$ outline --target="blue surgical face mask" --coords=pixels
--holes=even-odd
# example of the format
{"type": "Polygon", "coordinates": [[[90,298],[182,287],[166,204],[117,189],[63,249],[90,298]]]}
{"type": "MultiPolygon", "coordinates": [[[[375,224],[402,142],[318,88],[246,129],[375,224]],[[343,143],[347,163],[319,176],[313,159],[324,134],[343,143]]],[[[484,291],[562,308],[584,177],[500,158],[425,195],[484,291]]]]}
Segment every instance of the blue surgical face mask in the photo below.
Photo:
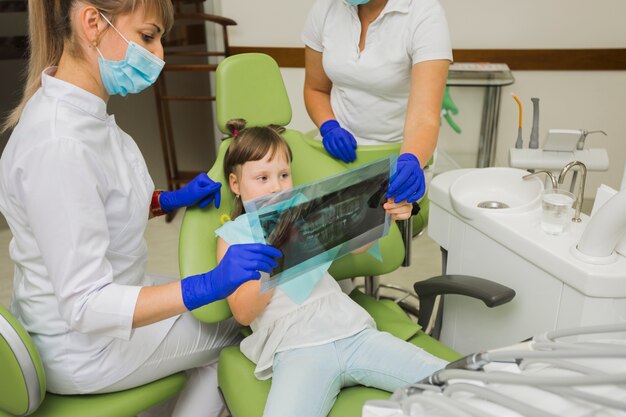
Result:
{"type": "Polygon", "coordinates": [[[120,61],[114,61],[106,60],[98,48],[96,48],[100,56],[98,60],[103,84],[109,95],[119,95],[124,96],[129,93],[134,94],[142,91],[154,83],[158,77],[165,63],[165,62],[144,48],[134,42],[127,40],[103,14],[104,19],[128,44],[126,55],[124,59],[120,61]]]}
{"type": "Polygon", "coordinates": [[[369,3],[370,0],[345,0],[347,3],[353,6],[358,6],[364,4],[369,3]]]}

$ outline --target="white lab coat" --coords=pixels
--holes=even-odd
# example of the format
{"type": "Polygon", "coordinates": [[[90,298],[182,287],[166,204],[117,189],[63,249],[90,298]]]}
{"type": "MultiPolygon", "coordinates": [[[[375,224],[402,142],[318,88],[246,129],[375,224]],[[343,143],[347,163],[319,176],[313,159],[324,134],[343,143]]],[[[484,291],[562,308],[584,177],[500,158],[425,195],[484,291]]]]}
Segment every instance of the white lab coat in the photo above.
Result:
{"type": "Polygon", "coordinates": [[[132,320],[140,287],[153,284],[145,275],[147,249],[143,235],[147,224],[150,200],[154,187],[143,158],[134,141],[116,125],[114,117],[106,114],[106,103],[98,97],[75,86],[52,77],[56,68],[48,68],[42,75],[42,86],[28,103],[0,159],[0,210],[6,218],[13,234],[9,249],[15,268],[12,310],[32,335],[43,359],[49,389],[54,392],[90,392],[108,386],[129,374],[147,359],[164,338],[177,317],[133,330],[132,320]]]}

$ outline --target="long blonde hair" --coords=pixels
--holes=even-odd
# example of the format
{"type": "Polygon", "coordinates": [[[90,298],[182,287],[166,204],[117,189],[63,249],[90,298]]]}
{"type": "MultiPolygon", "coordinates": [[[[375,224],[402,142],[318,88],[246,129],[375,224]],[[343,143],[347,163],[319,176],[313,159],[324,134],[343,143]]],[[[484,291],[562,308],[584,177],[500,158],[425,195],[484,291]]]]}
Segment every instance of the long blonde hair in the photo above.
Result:
{"type": "Polygon", "coordinates": [[[0,133],[12,128],[16,125],[27,102],[31,98],[41,85],[41,74],[44,69],[53,65],[57,65],[65,49],[73,57],[82,57],[82,49],[76,40],[72,31],[71,13],[74,6],[79,3],[92,5],[107,16],[114,16],[131,12],[138,8],[142,7],[146,13],[152,13],[161,17],[166,33],[174,23],[172,0],[29,0],[28,4],[29,24],[29,62],[23,96],[21,102],[9,115],[0,128],[0,133]]]}

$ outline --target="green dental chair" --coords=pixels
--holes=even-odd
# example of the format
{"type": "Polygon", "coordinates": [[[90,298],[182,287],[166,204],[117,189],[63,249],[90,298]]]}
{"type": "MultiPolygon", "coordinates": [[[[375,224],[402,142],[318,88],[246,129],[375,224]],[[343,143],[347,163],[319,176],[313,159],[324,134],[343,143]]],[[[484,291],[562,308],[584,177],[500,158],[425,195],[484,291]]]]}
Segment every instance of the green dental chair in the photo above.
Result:
{"type": "MultiPolygon", "coordinates": [[[[242,54],[229,57],[220,63],[217,72],[217,118],[220,129],[226,134],[225,124],[231,118],[244,118],[250,126],[274,124],[285,126],[291,121],[291,108],[278,66],[271,57],[261,54],[242,54]]],[[[181,227],[179,246],[179,260],[181,276],[189,276],[214,268],[216,264],[216,238],[214,231],[228,218],[234,202],[222,170],[223,157],[231,138],[220,145],[215,164],[208,173],[211,178],[223,184],[220,208],[190,208],[186,210],[181,227]]],[[[222,350],[218,368],[220,389],[232,417],[261,417],[272,380],[258,381],[253,373],[255,365],[244,356],[236,345],[222,350]]],[[[412,320],[392,301],[374,299],[355,289],[350,296],[373,316],[379,329],[395,335],[447,360],[459,359],[460,355],[423,332],[420,325],[412,320]]],[[[382,263],[367,253],[345,256],[334,263],[330,272],[337,279],[368,275],[381,275],[397,269],[403,261],[405,249],[399,232],[395,224],[387,236],[380,241],[382,263]]],[[[345,167],[328,155],[312,148],[302,133],[288,129],[283,135],[291,147],[293,154],[292,174],[295,186],[345,171],[345,167]]],[[[362,407],[366,400],[388,398],[390,393],[376,389],[359,386],[342,389],[329,416],[334,417],[360,417],[362,407]]],[[[222,300],[192,311],[199,320],[210,322],[221,321],[231,316],[227,301],[222,300]]],[[[435,294],[454,293],[452,289],[440,291],[432,278],[426,286],[427,299],[433,301],[435,294]]],[[[439,277],[434,280],[447,280],[449,277],[439,277]]]]}
{"type": "Polygon", "coordinates": [[[4,306],[0,305],[0,417],[34,416],[39,417],[131,417],[175,395],[184,387],[186,380],[184,373],[179,373],[133,389],[112,393],[88,395],[59,395],[46,393],[46,385],[43,367],[39,354],[32,340],[25,329],[18,321],[4,306]]]}

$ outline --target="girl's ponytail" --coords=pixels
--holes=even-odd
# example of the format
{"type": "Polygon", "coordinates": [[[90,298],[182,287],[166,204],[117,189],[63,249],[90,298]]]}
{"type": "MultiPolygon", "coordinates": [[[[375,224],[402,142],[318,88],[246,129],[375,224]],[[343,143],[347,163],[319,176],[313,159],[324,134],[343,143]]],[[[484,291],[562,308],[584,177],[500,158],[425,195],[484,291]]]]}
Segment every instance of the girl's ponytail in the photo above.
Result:
{"type": "Polygon", "coordinates": [[[226,127],[229,132],[230,132],[232,137],[235,138],[239,135],[239,133],[245,129],[247,123],[246,120],[242,119],[231,119],[226,123],[226,127]]]}

